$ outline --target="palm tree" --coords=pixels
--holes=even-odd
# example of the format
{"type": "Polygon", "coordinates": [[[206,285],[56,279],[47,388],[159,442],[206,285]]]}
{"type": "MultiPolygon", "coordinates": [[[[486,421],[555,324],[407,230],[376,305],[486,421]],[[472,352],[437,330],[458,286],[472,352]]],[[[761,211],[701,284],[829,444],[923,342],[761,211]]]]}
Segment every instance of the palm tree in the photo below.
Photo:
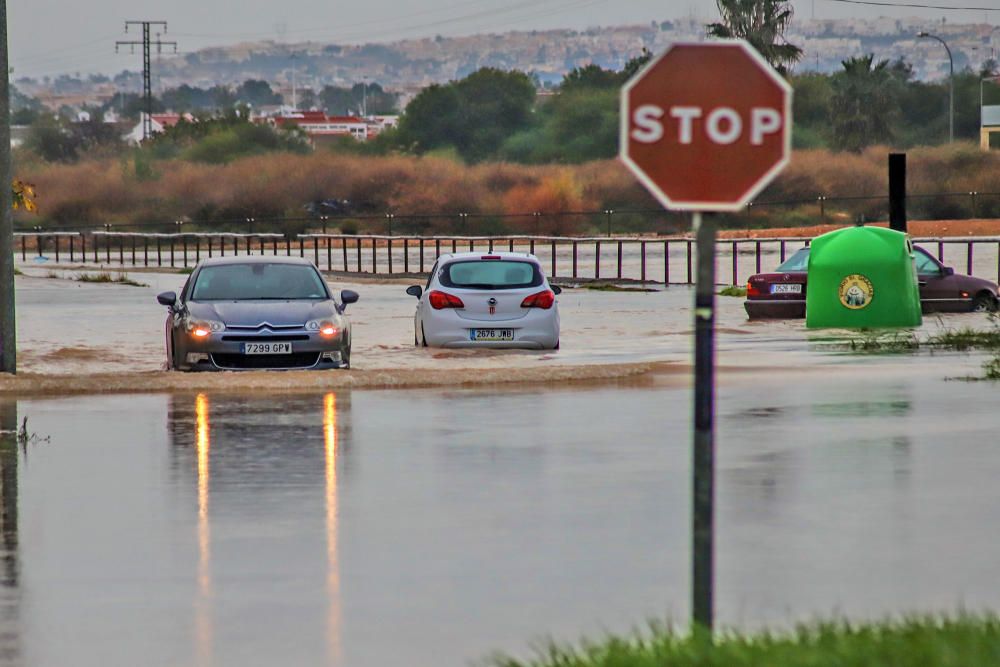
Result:
{"type": "Polygon", "coordinates": [[[890,144],[894,139],[894,128],[900,110],[898,97],[900,78],[895,73],[887,60],[876,61],[872,53],[842,61],[843,70],[832,77],[833,94],[830,105],[830,126],[834,148],[858,152],[871,145],[879,143],[890,144]]]}
{"type": "Polygon", "coordinates": [[[707,25],[707,31],[710,36],[721,38],[738,38],[746,40],[752,46],[780,73],[785,74],[788,66],[795,64],[802,57],[802,49],[787,42],[784,37],[784,33],[793,15],[792,5],[784,0],[716,0],[722,22],[707,25]]]}

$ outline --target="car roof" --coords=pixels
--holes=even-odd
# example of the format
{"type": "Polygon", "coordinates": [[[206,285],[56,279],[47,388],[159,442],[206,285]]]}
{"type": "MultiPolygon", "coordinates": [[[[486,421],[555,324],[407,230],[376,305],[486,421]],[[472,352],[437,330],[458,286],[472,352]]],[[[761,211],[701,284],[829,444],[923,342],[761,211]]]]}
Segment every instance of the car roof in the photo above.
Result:
{"type": "MultiPolygon", "coordinates": [[[[504,252],[499,251],[489,252],[479,251],[481,252],[471,252],[441,253],[439,260],[446,262],[477,260],[481,260],[485,257],[498,258],[502,261],[509,260],[531,261],[540,264],[538,258],[530,253],[504,252]]],[[[487,261],[497,261],[495,259],[487,261]]]]}
{"type": "Polygon", "coordinates": [[[271,255],[243,255],[235,256],[228,256],[208,258],[203,259],[199,262],[199,266],[211,266],[245,264],[261,264],[265,263],[272,264],[313,265],[312,261],[303,257],[293,256],[271,255]]]}

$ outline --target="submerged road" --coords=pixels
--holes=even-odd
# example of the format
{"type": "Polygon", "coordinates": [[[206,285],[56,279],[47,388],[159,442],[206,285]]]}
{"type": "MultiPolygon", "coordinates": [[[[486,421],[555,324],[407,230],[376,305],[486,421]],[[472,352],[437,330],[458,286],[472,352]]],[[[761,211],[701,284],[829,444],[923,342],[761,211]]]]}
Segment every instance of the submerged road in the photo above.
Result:
{"type": "MultiPolygon", "coordinates": [[[[688,599],[690,414],[689,391],[652,378],[631,384],[556,389],[360,390],[293,395],[194,393],[18,400],[15,408],[37,435],[51,439],[2,454],[5,517],[0,598],[0,665],[359,665],[458,666],[500,650],[523,654],[531,641],[551,635],[563,641],[641,626],[648,619],[686,621],[688,599]]],[[[992,528],[1000,519],[1000,459],[996,446],[999,423],[994,386],[946,379],[969,365],[961,356],[855,360],[849,372],[755,373],[733,378],[719,392],[718,612],[721,625],[755,627],[834,613],[856,618],[892,613],[1000,607],[1000,564],[992,528]]]]}

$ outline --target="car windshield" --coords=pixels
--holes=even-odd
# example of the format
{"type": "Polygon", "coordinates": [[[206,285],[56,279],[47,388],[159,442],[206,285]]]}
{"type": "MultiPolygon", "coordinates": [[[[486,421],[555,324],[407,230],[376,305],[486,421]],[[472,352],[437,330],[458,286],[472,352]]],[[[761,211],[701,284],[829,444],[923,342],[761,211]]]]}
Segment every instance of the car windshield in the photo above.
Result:
{"type": "Polygon", "coordinates": [[[805,247],[798,250],[784,262],[777,267],[776,272],[799,272],[807,270],[809,253],[809,248],[805,247]]]}
{"type": "Polygon", "coordinates": [[[940,273],[940,269],[939,265],[926,251],[919,247],[915,247],[914,258],[915,266],[918,274],[923,274],[923,275],[940,273]]]}
{"type": "Polygon", "coordinates": [[[540,286],[543,282],[541,271],[535,263],[526,261],[471,260],[451,262],[442,269],[440,277],[441,284],[446,287],[493,290],[526,288],[540,286]]]}
{"type": "Polygon", "coordinates": [[[329,298],[321,277],[313,267],[305,265],[278,263],[240,263],[205,267],[199,271],[190,298],[195,301],[232,300],[296,300],[329,298]]]}

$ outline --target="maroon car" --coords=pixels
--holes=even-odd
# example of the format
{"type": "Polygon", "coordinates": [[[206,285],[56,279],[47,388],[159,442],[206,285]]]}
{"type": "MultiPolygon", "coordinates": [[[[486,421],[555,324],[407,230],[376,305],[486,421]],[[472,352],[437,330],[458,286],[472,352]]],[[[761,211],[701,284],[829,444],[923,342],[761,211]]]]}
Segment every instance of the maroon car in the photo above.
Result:
{"type": "MultiPolygon", "coordinates": [[[[987,280],[955,273],[952,267],[945,266],[923,248],[916,246],[914,259],[918,277],[921,304],[923,312],[942,311],[983,311],[996,310],[1000,301],[997,284],[987,280]]],[[[748,280],[745,308],[750,318],[800,318],[805,317],[807,272],[809,248],[805,247],[798,250],[773,272],[753,275],[748,280]]]]}

